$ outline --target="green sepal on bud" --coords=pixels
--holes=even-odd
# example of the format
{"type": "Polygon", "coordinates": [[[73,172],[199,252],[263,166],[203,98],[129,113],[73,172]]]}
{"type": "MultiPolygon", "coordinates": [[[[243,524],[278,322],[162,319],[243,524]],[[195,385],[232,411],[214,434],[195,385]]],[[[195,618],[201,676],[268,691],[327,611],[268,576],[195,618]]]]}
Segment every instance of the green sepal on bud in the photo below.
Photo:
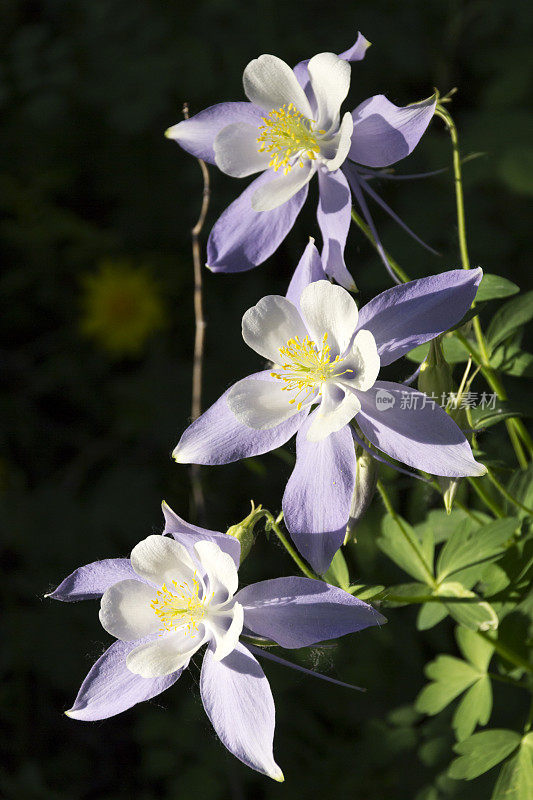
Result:
{"type": "Polygon", "coordinates": [[[441,336],[431,340],[427,359],[422,363],[418,381],[418,389],[432,398],[443,407],[460,428],[468,427],[465,408],[456,408],[457,394],[457,387],[454,381],[452,369],[446,360],[444,356],[441,344],[441,336]]]}
{"type": "MultiPolygon", "coordinates": [[[[453,378],[452,368],[445,359],[441,344],[441,336],[430,341],[430,347],[426,361],[422,363],[418,381],[418,389],[432,398],[444,408],[460,428],[464,429],[468,427],[468,422],[465,408],[456,407],[454,400],[457,396],[457,388],[453,378]]],[[[437,480],[441,489],[444,504],[447,514],[451,513],[454,499],[461,479],[438,476],[437,480]]]]}
{"type": "Polygon", "coordinates": [[[356,541],[355,532],[355,527],[366,511],[374,495],[378,477],[376,461],[369,452],[359,446],[356,451],[356,475],[354,491],[352,497],[350,511],[350,515],[347,527],[344,543],[351,541],[356,541]]]}
{"type": "Polygon", "coordinates": [[[254,543],[255,539],[254,528],[257,522],[264,514],[261,504],[256,507],[252,499],[251,504],[251,511],[245,519],[227,529],[226,534],[238,539],[241,545],[240,563],[242,563],[250,551],[254,543]]]}
{"type": "Polygon", "coordinates": [[[460,483],[462,479],[460,478],[454,478],[437,476],[437,480],[440,487],[445,508],[447,514],[450,514],[452,510],[454,500],[460,483]]]}

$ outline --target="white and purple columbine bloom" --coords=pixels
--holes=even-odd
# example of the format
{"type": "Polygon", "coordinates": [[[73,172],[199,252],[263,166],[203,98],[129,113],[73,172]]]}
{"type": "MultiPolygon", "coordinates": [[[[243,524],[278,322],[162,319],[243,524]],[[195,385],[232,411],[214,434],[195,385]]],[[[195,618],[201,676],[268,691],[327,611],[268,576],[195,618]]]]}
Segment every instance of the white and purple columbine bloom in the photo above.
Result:
{"type": "MultiPolygon", "coordinates": [[[[241,178],[262,172],[223,213],[211,231],[207,248],[207,266],[215,272],[233,272],[247,270],[261,263],[276,250],[291,228],[306,199],[309,182],[316,172],[319,183],[319,200],[317,216],[323,239],[322,257],[326,273],[348,289],[354,289],[353,280],[344,263],[344,250],[350,224],[352,202],[350,185],[365,217],[375,232],[363,195],[364,190],[392,214],[368,184],[369,168],[389,166],[411,153],[426,129],[434,113],[436,97],[404,107],[397,107],[380,94],[367,99],[352,112],[341,115],[340,109],[350,87],[351,62],[363,59],[369,43],[360,33],[354,46],[338,56],[332,53],[321,53],[291,68],[276,56],[265,54],[249,63],[243,74],[244,91],[249,101],[217,104],[170,128],[166,134],[190,153],[218,167],[228,175],[241,178]]],[[[388,264],[380,244],[382,259],[388,264]]]]}
{"type": "Polygon", "coordinates": [[[486,468],[475,461],[467,439],[451,417],[425,395],[409,387],[377,379],[380,368],[392,363],[411,349],[439,335],[461,320],[473,301],[483,270],[455,270],[396,286],[380,294],[359,311],[350,293],[326,280],[319,255],[311,241],[299,263],[286,297],[273,295],[263,298],[243,316],[243,337],[247,344],[275,366],[239,381],[184,432],[172,456],[180,463],[224,464],[279,448],[296,432],[296,464],[285,489],[283,507],[286,525],[298,549],[319,574],[325,571],[344,538],[355,481],[356,461],[352,429],[348,423],[354,418],[361,432],[375,447],[399,461],[432,474],[451,477],[484,475],[486,468]]]}
{"type": "Polygon", "coordinates": [[[253,634],[270,639],[286,649],[300,648],[387,621],[375,609],[339,588],[303,577],[280,578],[252,584],[237,591],[240,542],[224,533],[202,529],[185,522],[164,503],[165,535],[150,535],[133,548],[130,558],[108,559],[83,566],[66,578],[48,597],[68,602],[101,597],[100,619],[104,629],[117,639],[90,669],[67,716],[88,722],[111,717],[142,701],[149,700],[176,682],[194,654],[206,644],[200,678],[200,691],[204,708],[218,736],[229,751],[248,766],[281,782],[284,776],[273,756],[275,709],[271,690],[263,670],[251,651],[262,652],[239,641],[241,634],[253,634]]]}

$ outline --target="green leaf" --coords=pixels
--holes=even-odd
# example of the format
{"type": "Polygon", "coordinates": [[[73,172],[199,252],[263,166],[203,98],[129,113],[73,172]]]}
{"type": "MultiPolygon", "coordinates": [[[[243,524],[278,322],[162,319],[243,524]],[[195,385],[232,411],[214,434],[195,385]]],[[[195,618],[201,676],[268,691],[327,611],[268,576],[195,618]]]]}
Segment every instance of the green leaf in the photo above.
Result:
{"type": "Polygon", "coordinates": [[[349,578],[349,572],[344,555],[340,549],[335,554],[329,568],[324,575],[325,580],[329,583],[348,591],[350,585],[349,578]]]}
{"type": "Polygon", "coordinates": [[[409,599],[413,597],[418,598],[427,597],[428,593],[428,584],[418,583],[407,583],[395,585],[388,587],[383,594],[382,600],[390,607],[398,607],[409,604],[413,600],[409,599]]]}
{"type": "Polygon", "coordinates": [[[479,528],[480,525],[491,522],[492,518],[480,512],[476,512],[476,519],[472,519],[472,517],[464,511],[460,509],[453,509],[449,515],[444,509],[436,509],[430,511],[425,520],[414,528],[417,533],[421,538],[421,529],[429,527],[433,533],[434,541],[437,544],[449,538],[461,523],[468,521],[472,530],[479,528]]]}
{"type": "Polygon", "coordinates": [[[464,325],[475,317],[479,315],[486,307],[488,303],[482,302],[477,302],[476,306],[469,308],[460,321],[451,327],[449,328],[449,332],[457,330],[464,326],[464,325]]]}
{"type": "MultiPolygon", "coordinates": [[[[533,462],[526,470],[518,469],[512,475],[507,485],[508,491],[524,505],[530,508],[533,507],[533,462]]],[[[521,510],[516,511],[510,502],[507,509],[508,513],[511,511],[521,517],[525,517],[527,512],[521,510]]]]}
{"type": "Polygon", "coordinates": [[[415,800],[439,800],[440,796],[438,790],[432,786],[428,786],[423,789],[416,795],[415,800]]]}
{"type": "Polygon", "coordinates": [[[425,686],[419,694],[415,703],[415,709],[420,712],[432,715],[439,713],[457,697],[479,679],[479,672],[465,661],[448,655],[439,655],[436,659],[428,664],[425,669],[425,675],[433,681],[425,686]]]}
{"type": "Polygon", "coordinates": [[[436,566],[437,580],[441,582],[450,575],[475,564],[485,562],[504,552],[507,544],[512,538],[520,523],[518,518],[513,517],[494,522],[481,528],[472,530],[471,526],[465,522],[452,535],[444,545],[438,557],[436,566]]]}
{"type": "Polygon", "coordinates": [[[484,638],[469,629],[458,627],[455,633],[458,645],[465,658],[481,673],[486,673],[494,652],[494,646],[484,638]]]}
{"type": "Polygon", "coordinates": [[[502,567],[498,564],[491,563],[484,568],[480,579],[482,584],[481,591],[485,597],[490,597],[497,594],[505,589],[510,583],[510,577],[502,567]]]}
{"type": "Polygon", "coordinates": [[[445,582],[438,587],[438,595],[443,597],[456,598],[458,600],[445,603],[448,612],[459,624],[471,629],[483,631],[494,630],[498,627],[498,616],[490,604],[485,601],[481,601],[475,593],[467,589],[461,584],[457,582],[445,582]]]}
{"type": "Polygon", "coordinates": [[[448,614],[447,606],[440,602],[427,602],[422,604],[418,614],[416,626],[418,630],[427,630],[433,627],[443,620],[448,614]]]}
{"type": "Polygon", "coordinates": [[[532,734],[530,733],[523,739],[518,753],[508,760],[502,767],[492,795],[490,800],[530,800],[533,796],[533,751],[532,734]]]}
{"type": "Polygon", "coordinates": [[[465,740],[457,744],[453,749],[461,756],[453,761],[448,771],[449,778],[457,779],[470,780],[484,773],[502,761],[519,746],[521,739],[520,735],[514,731],[502,729],[494,729],[474,734],[465,740]]]}
{"type": "Polygon", "coordinates": [[[418,756],[420,760],[425,766],[434,768],[438,765],[444,763],[448,760],[449,756],[450,743],[449,736],[445,734],[425,741],[418,749],[418,756]]]}
{"type": "Polygon", "coordinates": [[[497,348],[492,355],[490,360],[491,366],[495,369],[516,377],[531,377],[533,374],[533,355],[522,350],[519,343],[512,340],[508,343],[505,343],[497,348]]]}
{"type": "MultiPolygon", "coordinates": [[[[444,336],[441,343],[445,359],[450,364],[458,363],[467,361],[469,357],[469,352],[459,340],[451,334],[444,336]]],[[[420,363],[426,358],[429,351],[430,344],[426,343],[415,348],[405,355],[412,362],[420,363]]]]}
{"type": "Polygon", "coordinates": [[[520,290],[517,285],[505,278],[494,274],[484,273],[482,280],[476,295],[476,302],[507,297],[518,293],[520,290]]]}
{"type": "Polygon", "coordinates": [[[513,417],[530,415],[530,407],[525,405],[521,405],[517,403],[511,404],[507,402],[496,400],[493,407],[490,401],[485,407],[479,405],[471,409],[471,416],[472,422],[475,428],[487,428],[513,417]]]}
{"type": "Polygon", "coordinates": [[[392,515],[386,514],[382,520],[381,535],[377,540],[378,546],[386,555],[406,572],[414,578],[432,586],[431,578],[433,571],[432,563],[427,560],[428,544],[427,536],[421,541],[411,526],[403,518],[398,522],[392,515]]]}
{"type": "Polygon", "coordinates": [[[496,312],[487,331],[487,340],[492,350],[515,331],[533,318],[533,291],[531,291],[520,295],[507,303],[496,312]]]}
{"type": "Polygon", "coordinates": [[[371,586],[363,584],[353,584],[346,590],[351,594],[362,600],[367,600],[377,595],[382,593],[385,588],[383,585],[377,585],[371,586]]]}
{"type": "Polygon", "coordinates": [[[488,676],[483,676],[476,681],[468,690],[462,699],[455,712],[452,723],[457,739],[460,741],[465,739],[471,735],[478,724],[482,725],[486,725],[490,718],[492,710],[492,690],[491,681],[488,676]]]}
{"type": "Polygon", "coordinates": [[[394,709],[387,714],[387,720],[392,724],[399,727],[410,727],[416,725],[420,720],[420,714],[416,711],[412,705],[403,705],[394,709]]]}
{"type": "Polygon", "coordinates": [[[523,351],[521,351],[515,355],[512,359],[507,360],[500,368],[504,373],[517,377],[533,377],[533,354],[523,351]]]}

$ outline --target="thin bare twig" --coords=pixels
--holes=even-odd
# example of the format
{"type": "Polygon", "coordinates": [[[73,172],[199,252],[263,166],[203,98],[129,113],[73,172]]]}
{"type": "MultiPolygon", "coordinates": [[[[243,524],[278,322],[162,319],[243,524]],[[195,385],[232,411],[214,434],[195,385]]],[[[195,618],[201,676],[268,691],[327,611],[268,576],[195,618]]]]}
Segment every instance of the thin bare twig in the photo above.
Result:
{"type": "MultiPolygon", "coordinates": [[[[195,332],[192,383],[191,417],[193,421],[199,417],[201,413],[204,344],[206,323],[203,308],[203,295],[202,272],[200,237],[208,210],[210,195],[210,185],[209,172],[206,164],[202,159],[197,159],[202,173],[203,183],[203,191],[201,208],[199,218],[191,231],[194,274],[194,300],[195,332]]],[[[191,465],[191,475],[193,515],[203,523],[205,514],[205,503],[199,465],[191,465]]],[[[188,104],[184,103],[182,112],[185,119],[189,118],[188,104]]]]}

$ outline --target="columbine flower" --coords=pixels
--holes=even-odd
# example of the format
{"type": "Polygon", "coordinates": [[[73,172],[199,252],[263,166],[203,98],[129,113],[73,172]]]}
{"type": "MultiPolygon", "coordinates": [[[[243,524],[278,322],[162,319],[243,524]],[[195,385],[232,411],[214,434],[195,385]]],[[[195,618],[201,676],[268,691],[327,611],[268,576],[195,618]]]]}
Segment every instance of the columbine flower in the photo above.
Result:
{"type": "MultiPolygon", "coordinates": [[[[236,201],[227,208],[213,228],[208,241],[208,267],[214,271],[231,272],[247,270],[261,263],[273,253],[290,230],[307,196],[309,180],[318,174],[320,196],[317,217],[324,241],[322,256],[327,274],[349,290],[355,286],[344,262],[343,253],[350,223],[352,199],[348,181],[342,170],[348,159],[366,167],[388,166],[411,153],[428,126],[435,109],[436,97],[402,108],[395,106],[380,94],[367,100],[352,111],[341,116],[340,108],[349,91],[351,62],[363,59],[369,43],[360,33],[354,46],[338,56],[332,53],[321,53],[291,69],[284,61],[272,55],[263,55],[249,63],[243,74],[244,91],[250,102],[234,102],[215,105],[169,129],[166,135],[175,140],[188,152],[216,166],[233,177],[244,177],[261,172],[236,201]]],[[[368,169],[360,174],[355,167],[346,172],[364,214],[368,216],[361,186],[372,192],[364,177],[368,169]]]]}
{"type": "Polygon", "coordinates": [[[349,292],[324,280],[324,272],[314,245],[309,243],[285,297],[268,295],[243,316],[243,338],[258,354],[273,362],[275,367],[239,381],[185,431],[172,456],[180,463],[223,464],[281,447],[296,431],[296,464],[282,499],[285,521],[297,547],[319,573],[324,572],[344,538],[355,480],[356,460],[350,420],[354,418],[365,437],[380,450],[410,466],[437,475],[453,477],[485,474],[485,467],[474,460],[468,441],[454,421],[433,401],[408,386],[377,380],[379,368],[390,364],[416,346],[430,340],[460,321],[473,301],[483,270],[456,270],[396,286],[380,294],[359,311],[349,292]]]}
{"type": "Polygon", "coordinates": [[[140,353],[148,338],[165,324],[166,314],[159,288],[147,268],[135,268],[126,261],[103,260],[97,273],[86,275],[83,280],[83,315],[80,325],[83,334],[95,340],[112,356],[134,355],[140,353]]]}
{"type": "Polygon", "coordinates": [[[279,578],[250,585],[237,592],[240,546],[237,538],[187,524],[164,503],[165,535],[151,535],[134,547],[130,559],[108,559],[83,566],[67,577],[49,597],[68,602],[101,597],[100,619],[104,628],[118,640],[98,659],[89,672],[68,715],[79,720],[92,721],[110,717],[160,693],[177,681],[193,655],[206,644],[200,678],[200,691],[204,707],[217,734],[229,751],[251,768],[282,782],[283,774],[273,758],[275,711],[271,689],[262,669],[250,650],[259,651],[238,641],[243,631],[271,639],[284,648],[300,648],[387,621],[368,604],[340,589],[318,581],[302,577],[279,578]]]}

